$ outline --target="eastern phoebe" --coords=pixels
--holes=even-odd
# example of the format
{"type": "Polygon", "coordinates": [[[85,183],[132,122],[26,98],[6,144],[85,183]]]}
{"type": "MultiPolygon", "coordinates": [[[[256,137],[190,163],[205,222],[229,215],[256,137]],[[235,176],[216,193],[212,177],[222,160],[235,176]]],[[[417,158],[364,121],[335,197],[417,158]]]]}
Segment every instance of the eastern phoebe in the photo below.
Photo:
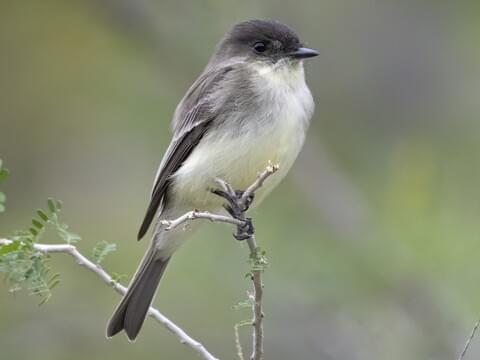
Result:
{"type": "MultiPolygon", "coordinates": [[[[303,60],[319,55],[316,51],[303,46],[295,32],[279,22],[260,20],[252,20],[237,24],[227,33],[217,46],[205,69],[187,92],[177,107],[173,119],[173,135],[156,175],[149,205],[138,235],[138,240],[144,236],[155,217],[159,219],[173,219],[193,209],[220,211],[222,207],[222,199],[211,192],[215,185],[214,179],[219,178],[228,182],[235,189],[242,190],[252,183],[270,161],[280,164],[280,169],[256,194],[256,205],[279,183],[289,170],[302,147],[314,108],[312,96],[305,82],[303,60]]],[[[160,279],[173,254],[187,238],[187,232],[183,229],[165,231],[161,221],[156,221],[151,243],[128,289],[109,322],[106,334],[111,337],[124,329],[130,340],[134,340],[138,335],[156,291],[160,279]]]]}

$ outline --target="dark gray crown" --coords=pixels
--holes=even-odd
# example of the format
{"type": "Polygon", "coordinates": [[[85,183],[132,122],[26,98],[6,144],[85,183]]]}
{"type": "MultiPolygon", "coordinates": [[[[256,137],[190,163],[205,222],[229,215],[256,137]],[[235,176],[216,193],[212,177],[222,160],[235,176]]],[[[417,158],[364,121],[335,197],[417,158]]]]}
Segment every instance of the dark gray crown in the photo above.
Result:
{"type": "Polygon", "coordinates": [[[286,25],[275,21],[263,20],[250,20],[236,24],[230,31],[228,35],[228,41],[237,43],[250,45],[259,40],[268,41],[280,41],[286,49],[292,49],[297,47],[300,45],[300,41],[296,33],[286,25]]]}

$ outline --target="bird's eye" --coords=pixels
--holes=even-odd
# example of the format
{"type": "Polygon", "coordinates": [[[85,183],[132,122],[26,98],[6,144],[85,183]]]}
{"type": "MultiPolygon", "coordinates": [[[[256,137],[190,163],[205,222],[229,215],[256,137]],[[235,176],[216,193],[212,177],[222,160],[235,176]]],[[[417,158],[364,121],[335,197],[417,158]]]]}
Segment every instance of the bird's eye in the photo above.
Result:
{"type": "Polygon", "coordinates": [[[263,53],[267,50],[267,46],[265,42],[261,41],[259,41],[253,44],[253,48],[256,53],[263,53]]]}

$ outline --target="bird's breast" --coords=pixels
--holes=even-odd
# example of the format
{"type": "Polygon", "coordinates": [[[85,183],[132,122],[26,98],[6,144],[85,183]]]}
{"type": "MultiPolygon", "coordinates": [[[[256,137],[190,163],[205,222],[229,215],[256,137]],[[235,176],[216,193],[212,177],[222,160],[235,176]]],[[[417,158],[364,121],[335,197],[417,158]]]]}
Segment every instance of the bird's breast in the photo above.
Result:
{"type": "Polygon", "coordinates": [[[246,109],[229,114],[229,118],[223,119],[222,125],[212,126],[182,166],[173,177],[172,190],[177,201],[195,208],[208,210],[216,208],[224,202],[208,190],[216,187],[214,178],[220,178],[228,182],[237,190],[244,190],[254,181],[259,173],[271,162],[280,166],[279,170],[256,194],[255,205],[277,185],[289,170],[301,149],[313,108],[313,100],[304,80],[296,87],[292,87],[288,84],[279,85],[259,77],[259,99],[255,109],[246,109]]]}

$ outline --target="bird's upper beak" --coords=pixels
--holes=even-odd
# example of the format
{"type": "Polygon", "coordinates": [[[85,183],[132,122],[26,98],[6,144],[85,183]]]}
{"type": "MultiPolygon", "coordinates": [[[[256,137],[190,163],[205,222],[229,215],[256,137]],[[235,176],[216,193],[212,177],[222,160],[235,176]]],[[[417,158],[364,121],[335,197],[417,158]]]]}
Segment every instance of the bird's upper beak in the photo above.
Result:
{"type": "Polygon", "coordinates": [[[314,57],[318,56],[319,54],[317,51],[309,48],[303,47],[301,47],[294,51],[295,52],[290,53],[290,56],[297,59],[302,59],[314,57]]]}

